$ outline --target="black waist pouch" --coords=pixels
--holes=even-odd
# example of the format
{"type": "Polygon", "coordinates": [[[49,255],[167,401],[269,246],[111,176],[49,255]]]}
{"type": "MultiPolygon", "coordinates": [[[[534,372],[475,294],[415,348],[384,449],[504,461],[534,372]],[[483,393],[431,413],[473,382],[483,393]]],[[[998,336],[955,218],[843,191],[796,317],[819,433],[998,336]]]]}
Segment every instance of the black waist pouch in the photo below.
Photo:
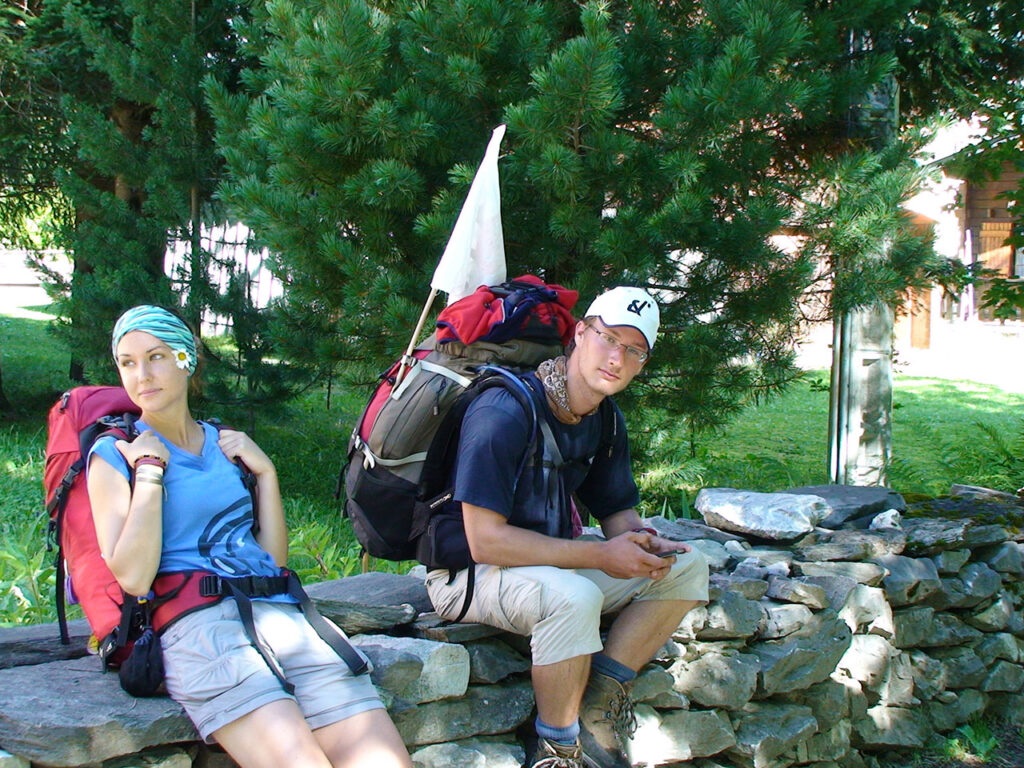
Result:
{"type": "Polygon", "coordinates": [[[462,522],[461,513],[445,511],[432,517],[423,536],[418,539],[417,559],[430,569],[440,568],[455,571],[468,567],[472,562],[468,544],[462,522]]]}
{"type": "Polygon", "coordinates": [[[121,687],[129,694],[136,697],[151,697],[163,694],[164,670],[160,637],[151,628],[147,628],[135,642],[128,657],[123,661],[118,671],[121,687]]]}

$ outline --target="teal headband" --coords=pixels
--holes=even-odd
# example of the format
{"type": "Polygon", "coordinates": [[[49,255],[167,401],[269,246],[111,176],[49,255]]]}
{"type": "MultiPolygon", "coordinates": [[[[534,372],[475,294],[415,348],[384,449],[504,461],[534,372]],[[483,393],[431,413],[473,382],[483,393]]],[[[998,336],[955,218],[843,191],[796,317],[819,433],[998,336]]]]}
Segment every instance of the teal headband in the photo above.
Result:
{"type": "Polygon", "coordinates": [[[134,331],[142,331],[150,334],[171,348],[177,360],[177,366],[191,374],[195,371],[197,360],[196,341],[191,331],[183,321],[171,312],[159,307],[147,305],[140,305],[128,310],[117,320],[112,333],[112,353],[116,360],[117,346],[125,334],[134,331]]]}

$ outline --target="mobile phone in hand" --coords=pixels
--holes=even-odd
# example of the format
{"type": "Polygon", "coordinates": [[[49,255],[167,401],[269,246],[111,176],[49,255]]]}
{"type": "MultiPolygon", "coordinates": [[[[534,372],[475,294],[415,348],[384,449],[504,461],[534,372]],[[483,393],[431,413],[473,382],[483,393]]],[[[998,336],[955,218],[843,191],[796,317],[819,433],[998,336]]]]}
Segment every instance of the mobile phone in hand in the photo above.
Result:
{"type": "Polygon", "coordinates": [[[657,553],[657,556],[663,558],[684,554],[686,552],[679,550],[671,550],[668,551],[657,553]]]}

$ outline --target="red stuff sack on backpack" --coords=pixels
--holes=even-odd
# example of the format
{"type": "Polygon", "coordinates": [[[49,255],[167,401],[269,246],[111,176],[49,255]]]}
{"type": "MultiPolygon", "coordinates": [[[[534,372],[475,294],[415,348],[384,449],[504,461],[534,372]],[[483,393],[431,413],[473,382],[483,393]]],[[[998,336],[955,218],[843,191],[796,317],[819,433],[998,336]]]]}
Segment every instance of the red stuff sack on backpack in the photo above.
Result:
{"type": "Polygon", "coordinates": [[[123,388],[110,386],[81,386],[66,392],[50,410],[43,482],[49,520],[48,541],[50,549],[56,543],[57,580],[55,597],[62,643],[69,644],[65,603],[80,603],[105,663],[116,665],[130,648],[123,637],[115,655],[107,656],[116,646],[110,639],[123,619],[124,593],[100,554],[84,472],[88,452],[97,438],[108,433],[130,441],[135,435],[134,422],[140,413],[123,388]]]}

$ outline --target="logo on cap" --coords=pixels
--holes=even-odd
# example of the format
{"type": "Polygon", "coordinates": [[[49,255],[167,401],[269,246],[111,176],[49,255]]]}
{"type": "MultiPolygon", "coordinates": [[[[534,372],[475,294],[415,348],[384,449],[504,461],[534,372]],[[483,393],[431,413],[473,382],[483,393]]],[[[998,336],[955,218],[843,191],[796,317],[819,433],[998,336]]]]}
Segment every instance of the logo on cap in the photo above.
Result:
{"type": "Polygon", "coordinates": [[[641,303],[640,299],[635,299],[627,306],[627,311],[641,316],[644,309],[650,305],[650,302],[645,300],[641,303]]]}

